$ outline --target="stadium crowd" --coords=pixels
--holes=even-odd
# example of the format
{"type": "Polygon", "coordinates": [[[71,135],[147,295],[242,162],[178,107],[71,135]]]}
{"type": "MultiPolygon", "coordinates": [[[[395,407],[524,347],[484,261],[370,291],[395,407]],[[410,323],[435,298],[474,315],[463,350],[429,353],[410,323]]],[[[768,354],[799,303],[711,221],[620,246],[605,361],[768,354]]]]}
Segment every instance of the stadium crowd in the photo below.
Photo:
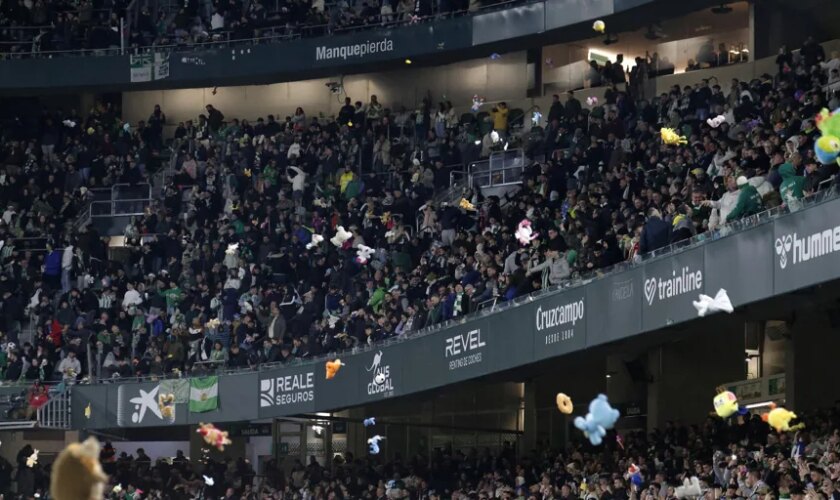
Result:
{"type": "Polygon", "coordinates": [[[120,49],[123,43],[127,49],[189,47],[206,42],[223,42],[259,39],[263,42],[295,36],[317,36],[399,23],[416,23],[434,17],[462,14],[503,2],[499,0],[366,0],[358,2],[313,0],[286,2],[271,0],[186,1],[176,3],[158,2],[144,2],[135,12],[127,13],[128,1],[118,0],[107,2],[100,0],[66,1],[29,0],[0,2],[0,53],[9,58],[54,51],[120,49]],[[125,40],[121,40],[120,32],[124,29],[125,40]]]}
{"type": "Polygon", "coordinates": [[[599,106],[585,107],[571,93],[546,111],[545,126],[515,127],[505,103],[486,104],[486,110],[458,117],[447,102],[435,109],[427,99],[415,112],[389,110],[373,96],[367,104],[347,102],[335,119],[308,117],[302,109],[281,121],[271,116],[253,123],[228,117],[210,104],[196,122],[178,123],[174,132],[175,168],[163,183],[163,195],[124,228],[127,251],[114,252],[94,226],[77,227],[77,215],[85,210],[93,187],[149,181],[167,168],[161,158],[166,111],[156,108],[145,122],[125,125],[114,106],[100,106],[84,119],[75,112],[45,114],[35,128],[19,121],[4,126],[0,184],[1,223],[0,324],[5,349],[0,354],[0,368],[5,381],[66,381],[180,374],[307,359],[399,336],[469,314],[490,303],[502,302],[625,262],[699,234],[720,232],[724,225],[778,205],[797,210],[803,197],[830,186],[837,165],[819,166],[812,153],[815,114],[823,107],[838,108],[836,95],[826,102],[827,69],[840,65],[809,41],[801,52],[779,63],[791,69],[749,82],[732,81],[726,89],[706,80],[647,100],[612,86],[599,106]],[[505,141],[521,145],[535,161],[524,165],[522,189],[499,198],[466,191],[463,203],[436,203],[434,197],[449,187],[450,175],[468,161],[502,148],[505,141]],[[686,146],[663,146],[656,129],[670,125],[689,138],[686,146]],[[513,237],[519,222],[527,217],[540,237],[525,247],[513,237]],[[33,251],[20,246],[24,236],[46,240],[47,251],[33,251]],[[349,231],[351,238],[332,244],[338,225],[349,231]],[[712,129],[705,118],[725,114],[725,124],[712,129]],[[375,250],[366,262],[359,258],[361,244],[375,250]],[[26,323],[34,325],[34,338],[20,339],[26,323]]]}
{"type": "MultiPolygon", "coordinates": [[[[649,434],[641,431],[624,431],[619,441],[613,430],[603,446],[595,447],[575,441],[562,451],[545,447],[518,455],[512,442],[499,451],[436,449],[431,456],[417,455],[403,458],[397,453],[387,462],[376,456],[355,457],[348,453],[337,456],[329,466],[312,457],[306,466],[298,460],[287,475],[273,458],[259,472],[245,459],[212,459],[206,454],[192,461],[179,451],[176,457],[153,460],[140,448],[135,455],[119,454],[106,442],[100,458],[112,480],[106,491],[119,484],[120,493],[107,496],[116,499],[192,499],[215,498],[252,500],[261,499],[401,499],[424,500],[452,499],[561,500],[671,500],[682,498],[765,500],[835,500],[840,494],[840,406],[803,416],[806,429],[795,433],[776,433],[756,414],[727,421],[711,416],[701,425],[681,426],[670,422],[649,434]],[[700,491],[682,490],[685,479],[698,478],[700,491]],[[636,478],[631,475],[631,467],[638,467],[636,478]]],[[[21,498],[44,498],[50,471],[39,464],[31,469],[24,464],[32,449],[28,444],[18,454],[15,474],[21,498]]],[[[14,468],[4,460],[0,465],[0,485],[7,485],[14,468]]]]}

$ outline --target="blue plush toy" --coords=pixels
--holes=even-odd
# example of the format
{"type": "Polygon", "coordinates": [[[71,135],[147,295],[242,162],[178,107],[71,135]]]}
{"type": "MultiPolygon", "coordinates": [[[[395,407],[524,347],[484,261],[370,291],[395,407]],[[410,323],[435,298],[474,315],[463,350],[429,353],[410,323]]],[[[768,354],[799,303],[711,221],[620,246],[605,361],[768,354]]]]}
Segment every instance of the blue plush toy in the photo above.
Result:
{"type": "Polygon", "coordinates": [[[364,427],[367,427],[376,425],[375,417],[371,417],[363,420],[363,423],[364,427]]]}
{"type": "Polygon", "coordinates": [[[589,407],[589,412],[585,417],[576,417],[574,423],[577,428],[583,431],[593,445],[600,445],[608,429],[612,429],[620,415],[619,411],[611,407],[608,402],[607,396],[603,394],[599,394],[596,398],[591,401],[589,407]]]}
{"type": "Polygon", "coordinates": [[[368,439],[369,449],[370,454],[374,455],[379,454],[380,450],[379,443],[380,441],[386,439],[380,435],[376,435],[368,439]]]}

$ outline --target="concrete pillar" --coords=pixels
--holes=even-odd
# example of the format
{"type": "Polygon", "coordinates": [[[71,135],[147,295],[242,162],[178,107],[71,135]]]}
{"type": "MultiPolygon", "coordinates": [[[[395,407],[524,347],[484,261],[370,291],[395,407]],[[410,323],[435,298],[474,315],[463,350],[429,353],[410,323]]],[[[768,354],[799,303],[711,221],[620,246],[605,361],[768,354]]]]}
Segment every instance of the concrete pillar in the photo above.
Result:
{"type": "Polygon", "coordinates": [[[831,380],[833,368],[836,364],[836,356],[840,349],[840,336],[837,335],[838,325],[832,325],[828,314],[819,310],[813,310],[806,314],[799,314],[791,326],[785,358],[786,374],[786,399],[785,404],[787,408],[799,412],[826,407],[840,398],[840,386],[831,380]]]}
{"type": "Polygon", "coordinates": [[[347,422],[346,450],[352,453],[354,457],[364,457],[367,453],[367,432],[364,426],[360,423],[365,417],[365,408],[351,408],[346,411],[346,415],[341,415],[353,420],[347,422]]]}

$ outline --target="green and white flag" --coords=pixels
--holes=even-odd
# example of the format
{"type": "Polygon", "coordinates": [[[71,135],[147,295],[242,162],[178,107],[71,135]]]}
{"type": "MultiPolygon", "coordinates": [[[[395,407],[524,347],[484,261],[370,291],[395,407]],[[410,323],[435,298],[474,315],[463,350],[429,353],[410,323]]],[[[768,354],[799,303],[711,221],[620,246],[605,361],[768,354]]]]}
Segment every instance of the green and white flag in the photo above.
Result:
{"type": "Polygon", "coordinates": [[[192,378],[190,381],[190,390],[189,411],[194,412],[205,412],[217,409],[219,405],[218,390],[218,376],[211,376],[203,378],[192,378]]]}

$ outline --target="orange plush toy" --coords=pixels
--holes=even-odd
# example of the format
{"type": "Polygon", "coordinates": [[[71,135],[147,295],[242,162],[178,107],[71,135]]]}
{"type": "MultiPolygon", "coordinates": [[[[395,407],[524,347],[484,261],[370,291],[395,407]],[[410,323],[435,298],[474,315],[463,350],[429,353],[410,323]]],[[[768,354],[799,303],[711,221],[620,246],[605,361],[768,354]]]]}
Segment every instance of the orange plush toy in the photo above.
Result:
{"type": "Polygon", "coordinates": [[[339,370],[344,364],[339,360],[341,359],[337,359],[333,361],[327,361],[325,367],[326,365],[326,379],[329,380],[333,379],[339,370]]]}

